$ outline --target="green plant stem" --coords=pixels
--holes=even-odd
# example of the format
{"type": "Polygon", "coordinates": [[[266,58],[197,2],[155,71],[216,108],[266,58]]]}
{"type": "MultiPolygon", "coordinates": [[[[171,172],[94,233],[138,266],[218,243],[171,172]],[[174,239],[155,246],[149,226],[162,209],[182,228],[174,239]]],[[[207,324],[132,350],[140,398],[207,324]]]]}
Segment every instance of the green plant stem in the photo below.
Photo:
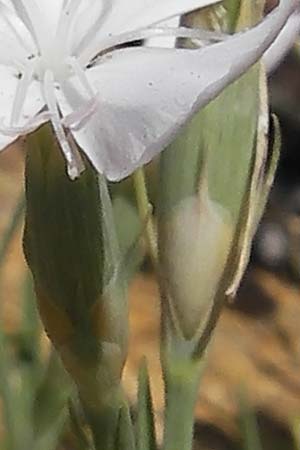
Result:
{"type": "Polygon", "coordinates": [[[96,450],[114,450],[114,443],[116,436],[118,421],[118,410],[112,407],[113,408],[108,408],[103,411],[102,414],[93,414],[92,410],[87,413],[88,422],[91,428],[94,444],[96,450]]]}
{"type": "Polygon", "coordinates": [[[291,420],[290,425],[291,423],[290,427],[294,443],[293,449],[296,450],[300,450],[300,446],[299,429],[300,422],[298,417],[297,416],[291,420]]]}
{"type": "Polygon", "coordinates": [[[193,439],[194,411],[200,379],[203,364],[198,362],[184,361],[173,361],[165,372],[166,392],[165,420],[164,429],[164,435],[163,450],[191,450],[193,439]]]}
{"type": "Polygon", "coordinates": [[[145,224],[145,232],[147,245],[150,257],[154,268],[156,269],[158,265],[158,250],[156,233],[155,228],[152,217],[152,207],[149,198],[147,190],[145,175],[143,168],[139,168],[133,175],[133,181],[138,209],[142,224],[145,224]]]}
{"type": "Polygon", "coordinates": [[[239,394],[240,418],[240,426],[242,437],[244,450],[263,450],[263,448],[259,431],[256,415],[248,401],[246,393],[244,386],[241,386],[239,394]]]}
{"type": "Polygon", "coordinates": [[[120,388],[111,393],[105,404],[92,406],[87,404],[82,398],[81,401],[88,422],[92,433],[95,449],[96,450],[115,450],[115,444],[117,440],[120,411],[124,404],[124,398],[120,388]]]}
{"type": "Polygon", "coordinates": [[[5,257],[7,253],[7,249],[17,229],[21,222],[24,213],[25,207],[25,197],[23,191],[20,196],[12,213],[11,219],[7,227],[3,232],[3,236],[0,242],[0,267],[2,267],[5,257]]]}

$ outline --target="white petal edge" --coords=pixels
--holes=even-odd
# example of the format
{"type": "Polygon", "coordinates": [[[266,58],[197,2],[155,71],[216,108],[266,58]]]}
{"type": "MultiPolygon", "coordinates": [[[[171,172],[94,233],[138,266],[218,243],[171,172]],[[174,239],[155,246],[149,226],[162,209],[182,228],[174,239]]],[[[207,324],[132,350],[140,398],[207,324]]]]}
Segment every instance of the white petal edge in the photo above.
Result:
{"type": "Polygon", "coordinates": [[[299,36],[300,30],[300,11],[298,10],[289,18],[285,26],[281,32],[278,37],[266,52],[263,59],[267,72],[270,73],[275,70],[282,61],[288,52],[292,47],[296,40],[299,36]]]}

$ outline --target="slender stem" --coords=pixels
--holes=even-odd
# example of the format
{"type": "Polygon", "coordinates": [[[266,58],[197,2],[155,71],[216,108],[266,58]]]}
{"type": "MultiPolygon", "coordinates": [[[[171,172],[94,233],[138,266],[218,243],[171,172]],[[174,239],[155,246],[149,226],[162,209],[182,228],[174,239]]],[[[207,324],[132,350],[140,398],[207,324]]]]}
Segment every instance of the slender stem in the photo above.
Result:
{"type": "Polygon", "coordinates": [[[140,167],[133,175],[133,181],[135,190],[137,205],[140,217],[142,222],[145,226],[146,241],[151,260],[154,268],[157,269],[158,265],[158,257],[157,238],[152,216],[152,206],[149,200],[144,170],[140,167]]]}
{"type": "Polygon", "coordinates": [[[3,236],[0,242],[0,267],[2,267],[7,251],[9,245],[18,227],[21,223],[24,214],[25,206],[25,197],[23,192],[22,192],[17,202],[9,223],[3,234],[3,236]]]}
{"type": "Polygon", "coordinates": [[[163,450],[191,450],[193,441],[194,411],[201,374],[204,364],[200,362],[196,363],[180,360],[176,361],[169,361],[167,371],[165,371],[166,393],[165,421],[164,426],[164,435],[163,450]]]}
{"type": "Polygon", "coordinates": [[[300,445],[299,426],[299,418],[296,417],[295,419],[292,419],[291,424],[292,438],[293,436],[294,446],[295,450],[300,450],[300,445]]]}
{"type": "Polygon", "coordinates": [[[243,450],[263,450],[263,448],[258,426],[257,419],[255,413],[248,402],[245,389],[242,385],[239,395],[240,413],[240,427],[243,440],[243,450]]]}
{"type": "MultiPolygon", "coordinates": [[[[126,408],[126,401],[121,386],[116,386],[114,390],[112,387],[109,396],[103,404],[99,404],[93,405],[87,404],[83,398],[81,398],[81,402],[92,433],[95,450],[118,450],[117,442],[120,438],[119,421],[122,408],[126,408]]],[[[122,431],[127,433],[127,438],[132,430],[130,429],[131,425],[128,420],[127,423],[123,425],[122,431]]]]}

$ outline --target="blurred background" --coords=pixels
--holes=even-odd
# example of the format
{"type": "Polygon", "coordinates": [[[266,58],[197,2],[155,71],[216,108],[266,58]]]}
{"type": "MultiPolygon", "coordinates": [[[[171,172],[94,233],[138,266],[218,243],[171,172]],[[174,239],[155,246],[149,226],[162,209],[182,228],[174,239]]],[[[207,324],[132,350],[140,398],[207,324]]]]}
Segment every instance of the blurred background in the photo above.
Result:
{"type": "MultiPolygon", "coordinates": [[[[195,450],[300,450],[300,444],[300,51],[296,46],[270,79],[271,110],[279,116],[282,128],[283,144],[281,160],[266,212],[258,230],[253,246],[252,259],[236,299],[225,307],[210,346],[206,371],[202,382],[196,409],[195,450]]],[[[0,230],[2,241],[0,248],[0,315],[3,330],[0,334],[0,393],[1,397],[0,436],[0,449],[28,449],[26,443],[34,442],[36,450],[56,449],[67,450],[75,449],[76,423],[66,422],[66,403],[71,387],[57,360],[50,352],[47,337],[43,335],[34,304],[34,296],[22,253],[22,202],[24,153],[20,144],[0,155],[0,230]]],[[[130,292],[131,309],[130,314],[131,332],[130,353],[124,376],[125,387],[134,409],[136,390],[136,375],[140,358],[145,355],[149,358],[158,434],[162,432],[163,389],[160,373],[158,355],[159,313],[158,289],[147,258],[142,249],[136,249],[132,264],[132,277],[130,292]]],[[[130,192],[129,181],[111,188],[114,198],[115,213],[119,218],[119,232],[125,245],[124,252],[128,250],[140,225],[130,192]]],[[[149,168],[152,194],[155,197],[155,168],[149,168]]]]}

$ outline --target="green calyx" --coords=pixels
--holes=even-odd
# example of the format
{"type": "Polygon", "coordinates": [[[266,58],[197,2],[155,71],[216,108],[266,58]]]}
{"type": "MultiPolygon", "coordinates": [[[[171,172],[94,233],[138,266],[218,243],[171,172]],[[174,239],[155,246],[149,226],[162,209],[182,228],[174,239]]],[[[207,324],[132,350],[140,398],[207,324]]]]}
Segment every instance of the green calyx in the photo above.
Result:
{"type": "Polygon", "coordinates": [[[103,271],[104,267],[101,212],[101,207],[97,177],[94,171],[86,161],[86,169],[77,180],[71,181],[66,174],[63,155],[54,141],[49,127],[45,126],[29,137],[28,142],[28,151],[26,157],[26,197],[27,203],[24,239],[24,248],[27,261],[33,273],[37,290],[52,303],[67,314],[74,325],[80,321],[82,326],[89,326],[89,318],[87,313],[95,304],[103,289],[103,271]]]}

